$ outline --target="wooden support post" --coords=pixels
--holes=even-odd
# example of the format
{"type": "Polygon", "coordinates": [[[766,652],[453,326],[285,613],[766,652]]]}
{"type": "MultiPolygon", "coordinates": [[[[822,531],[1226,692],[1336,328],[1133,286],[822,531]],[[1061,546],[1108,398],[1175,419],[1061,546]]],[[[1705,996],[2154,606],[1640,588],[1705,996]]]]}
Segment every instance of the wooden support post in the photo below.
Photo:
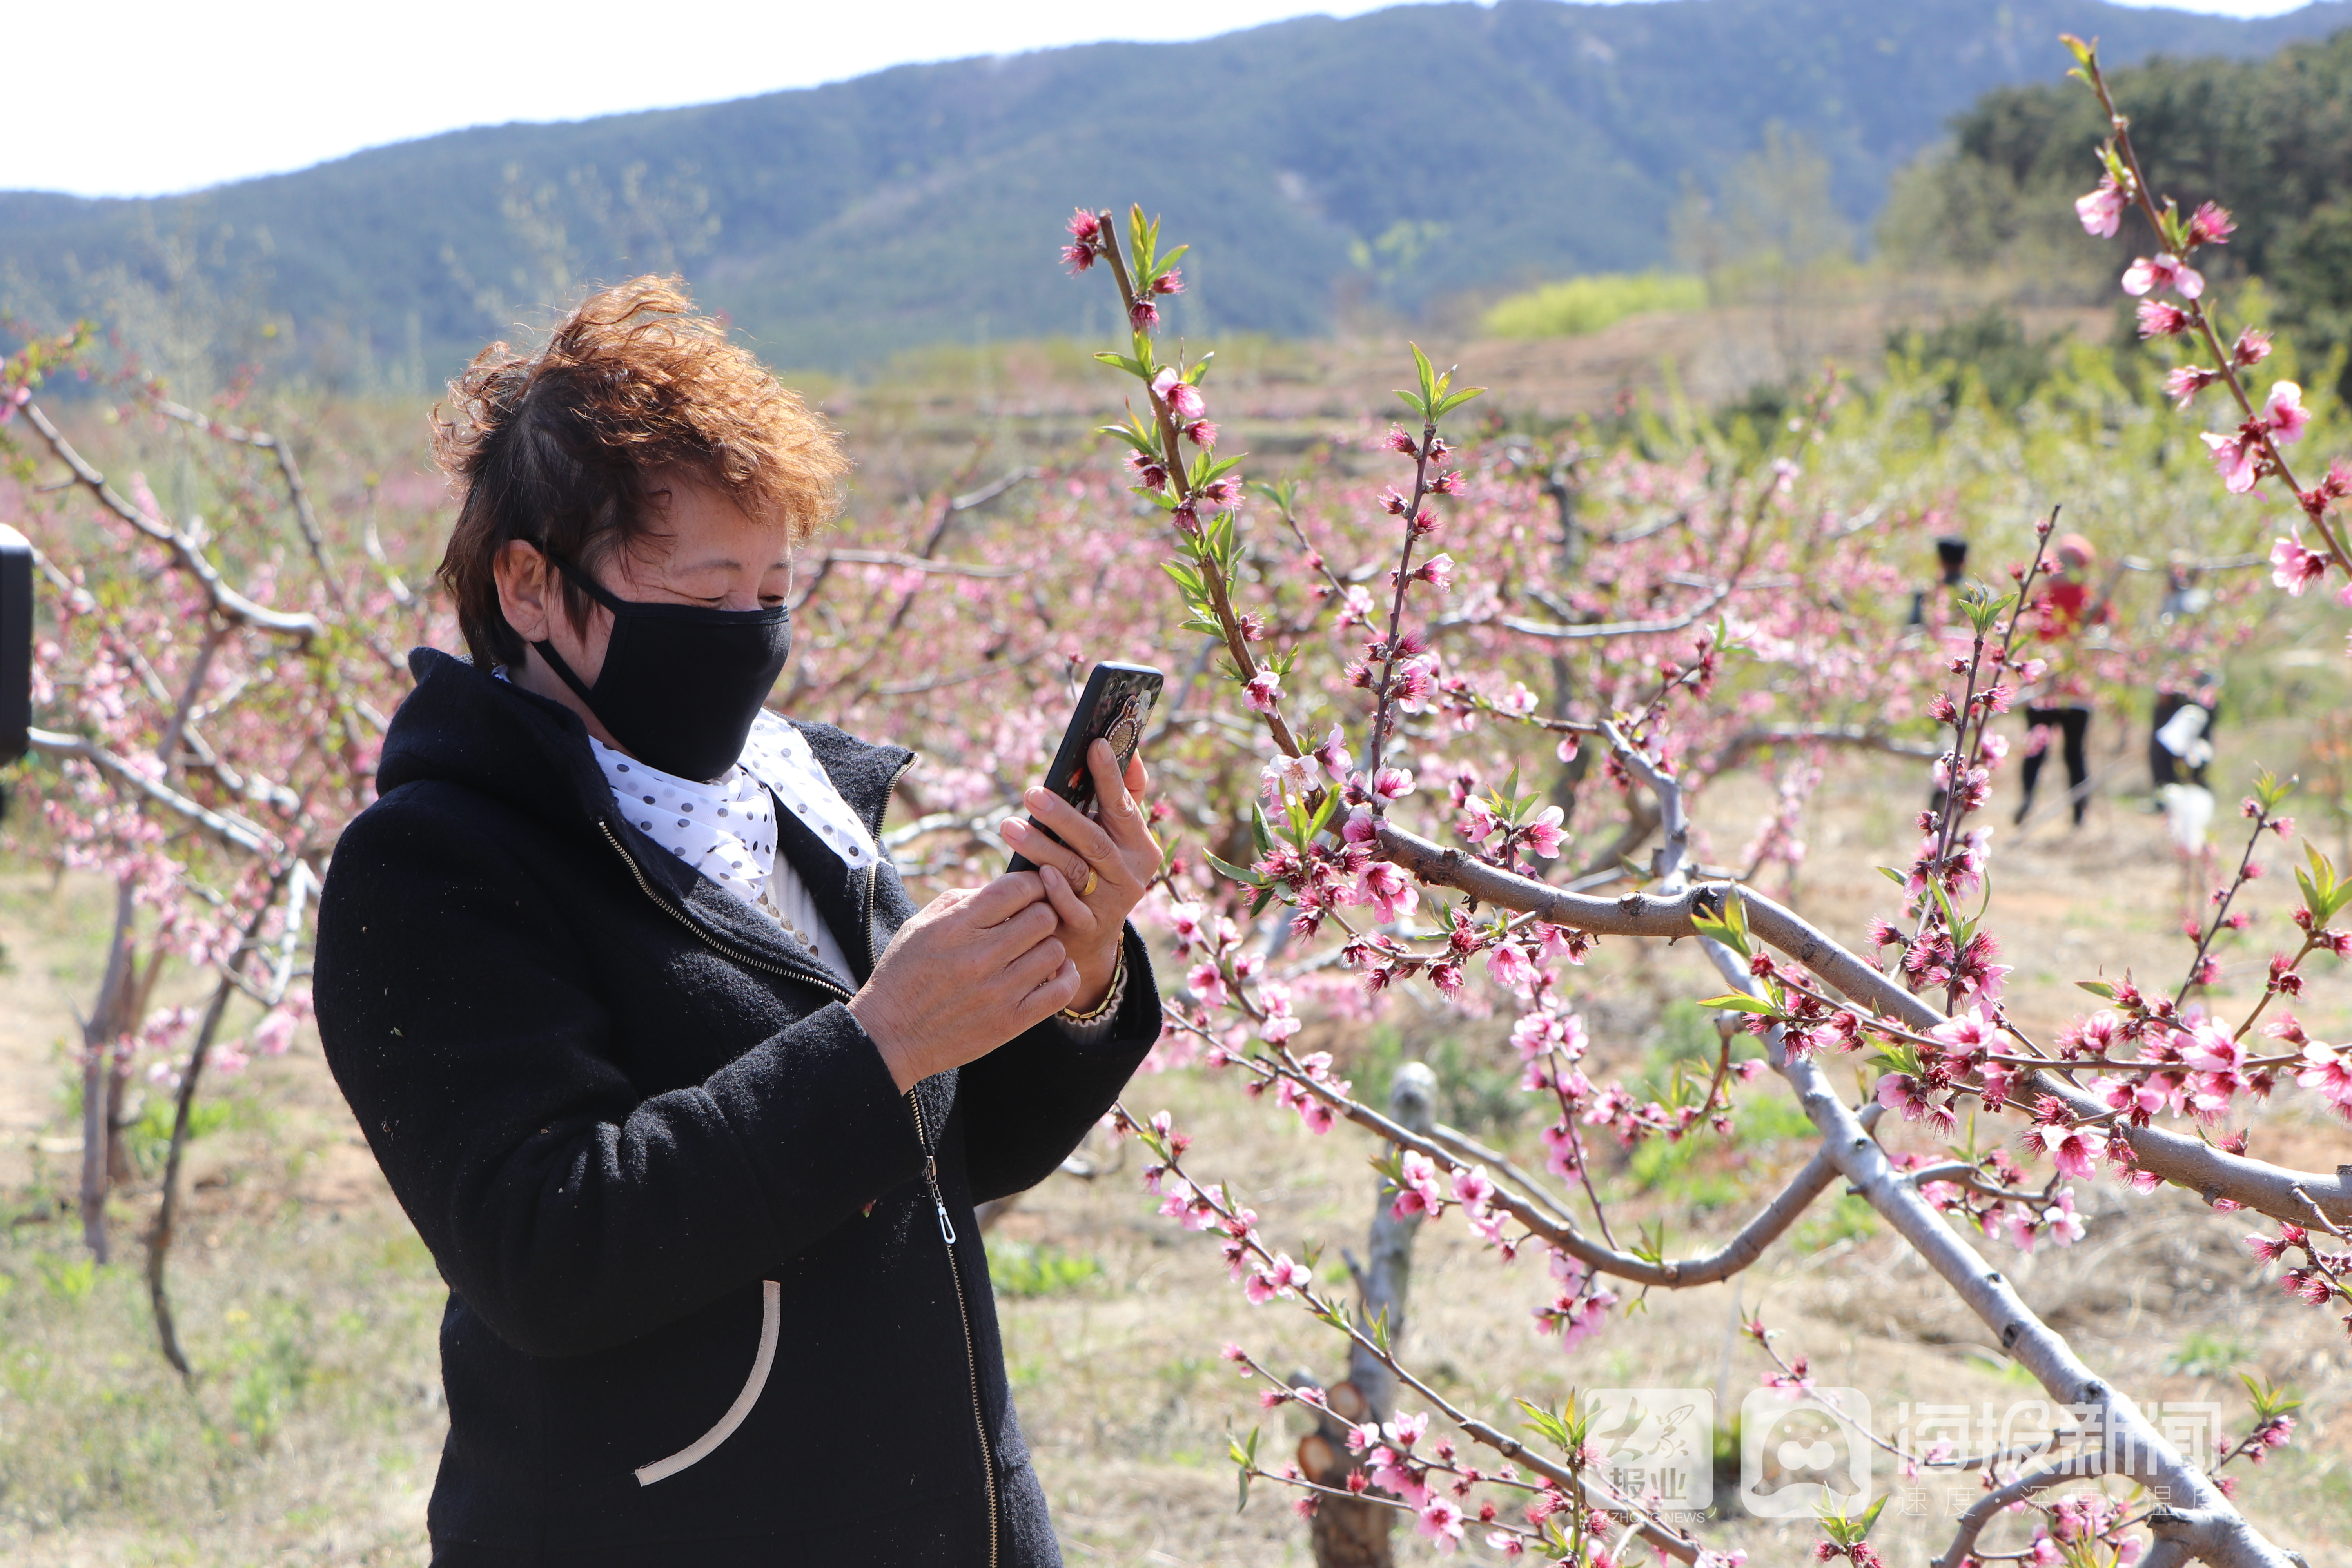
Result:
{"type": "MultiPolygon", "coordinates": [[[[1349,1376],[1326,1391],[1328,1413],[1300,1445],[1297,1455],[1303,1475],[1322,1485],[1344,1489],[1349,1472],[1360,1461],[1345,1446],[1349,1426],[1388,1419],[1393,1413],[1394,1379],[1388,1368],[1360,1344],[1351,1348],[1349,1376]]],[[[1383,1179],[1378,1185],[1365,1264],[1349,1263],[1360,1288],[1359,1322],[1385,1321],[1391,1345],[1400,1343],[1403,1333],[1414,1236],[1422,1222],[1420,1214],[1400,1218],[1393,1212],[1394,1188],[1383,1179]]],[[[1311,1542],[1318,1568],[1393,1568],[1391,1531],[1398,1514],[1384,1505],[1323,1496],[1311,1523],[1311,1542]]],[[[1427,1066],[1414,1061],[1400,1068],[1391,1081],[1388,1105],[1393,1121],[1424,1137],[1429,1136],[1434,1122],[1435,1077],[1427,1066]]],[[[1301,1373],[1293,1385],[1313,1381],[1301,1373]]]]}

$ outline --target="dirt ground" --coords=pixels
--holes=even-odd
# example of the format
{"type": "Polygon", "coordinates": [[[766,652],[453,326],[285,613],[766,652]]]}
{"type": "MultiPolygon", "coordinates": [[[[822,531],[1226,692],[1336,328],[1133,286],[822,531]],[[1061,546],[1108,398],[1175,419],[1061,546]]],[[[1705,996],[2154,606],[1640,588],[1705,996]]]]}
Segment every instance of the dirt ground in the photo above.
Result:
{"type": "MultiPolygon", "coordinates": [[[[79,1152],[63,1093],[75,1003],[89,994],[108,903],[103,889],[16,873],[0,879],[0,1180],[10,1224],[0,1246],[0,1559],[66,1563],[423,1563],[422,1516],[442,1426],[432,1346],[438,1283],[348,1120],[310,1038],[220,1089],[226,1121],[196,1145],[190,1222],[173,1277],[184,1331],[204,1377],[188,1392],[161,1368],[133,1267],[80,1272],[65,1195],[79,1152]]],[[[1059,1176],[1026,1197],[999,1226],[1000,1306],[1015,1393],[1073,1563],[1275,1564],[1307,1562],[1303,1524],[1264,1489],[1237,1514],[1225,1435],[1262,1425],[1276,1455],[1296,1443],[1296,1423],[1263,1413],[1217,1349],[1237,1339],[1271,1365],[1337,1376],[1342,1347],[1295,1309],[1246,1306],[1209,1241],[1156,1218],[1129,1150],[1123,1166],[1091,1182],[1059,1176]]],[[[1880,1412],[1911,1400],[2006,1409],[2037,1393],[1884,1228],[1832,1194],[1756,1268],[1727,1285],[1652,1297],[1569,1352],[1532,1331],[1530,1311],[1549,1296],[1539,1258],[1499,1270],[1457,1221],[1424,1230],[1403,1353],[1449,1395],[1508,1426],[1513,1395],[1557,1403],[1577,1387],[1703,1387],[1727,1411],[1770,1369],[1733,1331],[1741,1314],[1759,1311],[1823,1378],[1862,1389],[1880,1412]]],[[[2175,1192],[2133,1200],[2105,1182],[2083,1190],[2089,1233],[2076,1247],[2021,1256],[2001,1241],[1976,1242],[2089,1363],[2144,1403],[2214,1400],[2242,1432],[2242,1368],[2296,1386],[2305,1398],[2294,1446],[2239,1481],[2250,1514],[2315,1565],[2352,1565],[2351,1432],[2341,1419],[2352,1367],[2338,1316],[2286,1301],[2238,1243],[2249,1226],[2175,1192]]],[[[2074,981],[2100,973],[2178,974],[2179,871],[2159,819],[2117,792],[2076,832],[2049,815],[1996,836],[1996,912],[2021,1018],[2046,1032],[2080,1009],[2074,981]]],[[[1258,1209],[1277,1246],[1324,1245],[1323,1279],[1344,1283],[1343,1247],[1360,1247],[1373,1200],[1367,1142],[1345,1130],[1319,1139],[1228,1082],[1189,1071],[1138,1080],[1127,1101],[1139,1115],[1168,1108],[1198,1137],[1191,1162],[1258,1209]]],[[[1922,788],[1917,763],[1845,756],[1816,802],[1797,903],[1810,918],[1847,934],[1888,903],[1874,866],[1901,857],[1922,788]]],[[[1676,1253],[1727,1233],[1811,1149],[1800,1136],[1718,1146],[1659,1177],[1621,1158],[1605,1181],[1618,1233],[1664,1221],[1676,1253]]],[[[1451,1021],[1405,1002],[1381,1028],[1328,1031],[1368,1093],[1398,1057],[1428,1057],[1463,1106],[1509,1076],[1506,1020],[1451,1021]]],[[[1668,999],[1712,994],[1686,954],[1610,942],[1584,973],[1600,1056],[1630,1071],[1655,1057],[1668,999]]],[[[2331,1169],[2352,1139],[2292,1093],[2255,1120],[2253,1152],[2286,1164],[2331,1169]]],[[[2284,877],[2255,889],[2256,930],[2225,957],[2221,1005],[2249,997],[2293,889],[2284,877]]],[[[1735,1517],[1704,1526],[1707,1539],[1773,1565],[1806,1560],[1811,1531],[1735,1517]]],[[[1919,1564],[1941,1546],[1935,1496],[1888,1510],[1874,1538],[1892,1564],[1919,1564]]],[[[1731,780],[1703,805],[1699,823],[1727,852],[1744,841],[1765,801],[1753,784],[1731,780]]],[[[2332,963],[2297,1011],[2325,1038],[2352,1033],[2352,991],[2332,963]]],[[[2217,780],[2247,775],[2284,731],[2225,731],[2217,780]]],[[[131,1253],[153,1199],[142,1190],[117,1201],[115,1229],[131,1253]]],[[[1477,1133],[1527,1156],[1535,1123],[1492,1120],[1477,1133]]],[[[1402,1561],[1429,1561],[1423,1542],[1400,1538],[1402,1561]]],[[[1782,1093],[1769,1077],[1744,1094],[1757,1103],[1782,1093]]],[[[1922,1148],[1914,1130],[1887,1129],[1890,1144],[1922,1148]]]]}

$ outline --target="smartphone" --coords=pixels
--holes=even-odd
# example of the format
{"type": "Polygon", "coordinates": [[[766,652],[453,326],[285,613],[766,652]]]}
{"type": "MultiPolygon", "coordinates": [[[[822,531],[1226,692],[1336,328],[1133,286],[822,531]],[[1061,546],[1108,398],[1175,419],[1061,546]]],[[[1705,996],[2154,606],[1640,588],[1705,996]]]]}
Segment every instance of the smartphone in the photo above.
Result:
{"type": "MultiPolygon", "coordinates": [[[[1094,667],[1046,774],[1045,787],[1091,817],[1097,815],[1094,781],[1087,754],[1094,739],[1108,739],[1122,774],[1139,748],[1151,710],[1165,683],[1162,670],[1150,667],[1104,661],[1094,667]]],[[[1034,869],[1034,863],[1016,853],[1007,867],[1008,871],[1034,869]]],[[[1031,817],[1030,824],[1058,843],[1063,841],[1031,817]]]]}

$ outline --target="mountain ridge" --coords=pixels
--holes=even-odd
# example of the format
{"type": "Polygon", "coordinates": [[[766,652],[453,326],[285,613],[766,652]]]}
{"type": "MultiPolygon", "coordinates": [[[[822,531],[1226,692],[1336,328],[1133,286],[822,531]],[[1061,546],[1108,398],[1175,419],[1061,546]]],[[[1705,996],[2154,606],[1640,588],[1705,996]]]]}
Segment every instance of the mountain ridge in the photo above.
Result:
{"type": "Polygon", "coordinates": [[[40,322],[86,313],[116,321],[194,306],[211,310],[233,359],[259,323],[283,323],[308,357],[350,374],[430,380],[589,279],[677,269],[779,364],[847,368],[916,343],[1108,329],[1100,290],[1066,286],[1051,263],[1055,230],[1072,205],[1139,201],[1198,249],[1174,317],[1183,331],[1324,331],[1339,300],[1371,298],[1407,312],[1454,292],[1664,261],[1669,216],[1686,181],[1706,187],[1776,122],[1806,137],[1828,160],[1836,204],[1856,222],[1874,214],[1892,174],[1989,87],[2054,78],[2065,65],[2057,32],[2099,33],[2116,65],[2160,53],[2253,56],[2352,24],[2352,0],[2252,22],[2071,0],[1660,0],[1620,6],[1502,0],[1496,5],[1406,5],[1346,19],[1306,16],[1189,44],[1104,43],[891,69],[814,88],[579,121],[472,127],[177,197],[93,198],[0,192],[0,311],[40,322]]]}

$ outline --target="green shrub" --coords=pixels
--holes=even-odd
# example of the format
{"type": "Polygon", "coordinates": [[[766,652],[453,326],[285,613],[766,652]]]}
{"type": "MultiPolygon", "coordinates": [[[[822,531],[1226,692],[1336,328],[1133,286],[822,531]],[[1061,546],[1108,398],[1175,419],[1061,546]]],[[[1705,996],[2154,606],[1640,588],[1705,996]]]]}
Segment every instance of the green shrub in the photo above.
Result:
{"type": "Polygon", "coordinates": [[[1038,1245],[991,1237],[985,1244],[992,1284],[997,1295],[1024,1298],[1048,1296],[1072,1291],[1099,1278],[1104,1272],[1097,1258],[1067,1254],[1050,1245],[1038,1245]]]}
{"type": "Polygon", "coordinates": [[[1828,1205],[1815,1207],[1793,1228],[1790,1240],[1795,1251],[1805,1254],[1817,1253],[1839,1242],[1864,1240],[1877,1233],[1878,1220],[1869,1204],[1858,1195],[1843,1194],[1828,1205]]]}
{"type": "Polygon", "coordinates": [[[1996,409],[2010,411],[2020,407],[2052,378],[2055,351],[2067,335],[2063,331],[2043,338],[2031,337],[2015,319],[1995,307],[1926,331],[1916,327],[1899,328],[1887,333],[1886,353],[1916,362],[1930,379],[1942,384],[1947,407],[1958,407],[1973,382],[1996,409]]]}
{"type": "Polygon", "coordinates": [[[1547,285],[1504,299],[1482,316],[1482,330],[1490,336],[1524,339],[1581,335],[1599,331],[1629,316],[1650,312],[1699,310],[1707,303],[1706,285],[1700,278],[1654,271],[1635,274],[1592,274],[1547,285]]]}
{"type": "Polygon", "coordinates": [[[1728,1142],[1704,1123],[1678,1141],[1654,1136],[1634,1147],[1627,1170],[1641,1191],[1661,1193],[1695,1210],[1732,1206],[1755,1194],[1757,1183],[1747,1161],[1731,1152],[1757,1150],[1784,1140],[1813,1136],[1813,1125],[1790,1098],[1768,1089],[1746,1098],[1736,1110],[1734,1138],[1728,1142]]]}
{"type": "MultiPolygon", "coordinates": [[[[145,1099],[140,1115],[124,1125],[125,1141],[135,1167],[142,1175],[152,1178],[161,1173],[168,1153],[172,1131],[176,1115],[176,1100],[171,1095],[151,1092],[145,1099]]],[[[191,1143],[229,1124],[235,1113],[233,1106],[221,1099],[200,1096],[190,1106],[189,1140],[191,1143]]]]}
{"type": "Polygon", "coordinates": [[[2166,1372],[2197,1377],[2216,1376],[2254,1359],[2254,1346],[2233,1334],[2200,1330],[2189,1332],[2165,1362],[2166,1372]]]}

